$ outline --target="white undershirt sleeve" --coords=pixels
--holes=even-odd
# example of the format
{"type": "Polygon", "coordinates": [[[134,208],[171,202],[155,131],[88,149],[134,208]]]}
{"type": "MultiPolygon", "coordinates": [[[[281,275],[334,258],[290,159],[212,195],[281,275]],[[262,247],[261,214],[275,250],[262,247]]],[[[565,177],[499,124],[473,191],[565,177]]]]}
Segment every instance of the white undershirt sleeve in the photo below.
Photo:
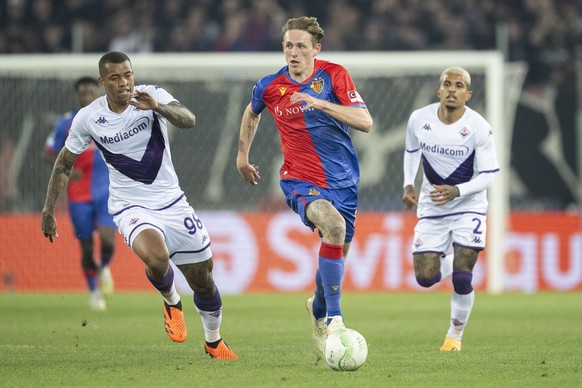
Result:
{"type": "Polygon", "coordinates": [[[404,182],[403,187],[410,185],[414,186],[416,176],[419,167],[421,155],[420,149],[412,152],[406,151],[405,150],[403,163],[404,175],[404,182]]]}
{"type": "Polygon", "coordinates": [[[464,196],[474,194],[485,190],[490,187],[494,180],[495,174],[498,170],[492,171],[484,172],[479,174],[474,178],[467,182],[460,184],[456,185],[459,190],[459,195],[464,196]]]}

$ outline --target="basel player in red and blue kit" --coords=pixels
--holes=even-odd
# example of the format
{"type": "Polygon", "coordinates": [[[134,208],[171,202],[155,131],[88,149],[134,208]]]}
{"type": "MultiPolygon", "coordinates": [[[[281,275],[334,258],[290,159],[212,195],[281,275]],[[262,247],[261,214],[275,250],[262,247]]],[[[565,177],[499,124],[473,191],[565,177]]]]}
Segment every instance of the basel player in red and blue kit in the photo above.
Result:
{"type": "MultiPolygon", "coordinates": [[[[108,169],[95,146],[91,145],[75,162],[73,172],[67,188],[68,206],[76,237],[79,239],[82,253],[81,264],[90,294],[90,306],[96,310],[104,310],[106,306],[102,293],[112,293],[113,283],[109,266],[113,254],[116,228],[112,216],[108,213],[109,183],[108,169]],[[94,246],[93,235],[95,228],[99,228],[101,252],[101,260],[99,266],[94,259],[94,246]],[[100,274],[100,283],[97,281],[100,274]]],[[[60,117],[55,124],[53,130],[45,142],[44,151],[45,159],[52,165],[65,143],[73,119],[79,109],[77,108],[60,117]]],[[[74,87],[80,108],[84,107],[100,96],[99,84],[96,79],[89,77],[83,77],[76,81],[74,87]]]]}
{"type": "Polygon", "coordinates": [[[321,49],[324,32],[314,17],[299,17],[287,21],[283,28],[283,48],[287,65],[276,73],[260,79],[253,88],[251,102],[245,110],[241,123],[237,167],[244,179],[252,184],[257,184],[260,178],[258,166],[249,163],[249,151],[259,124],[261,112],[267,108],[275,120],[280,136],[284,162],[280,170],[280,184],[288,204],[301,218],[304,224],[313,229],[317,228],[321,237],[315,295],[307,299],[307,308],[312,317],[314,344],[320,357],[327,335],[336,330],[345,327],[340,304],[341,286],[344,270],[344,261],[354,234],[354,226],[357,207],[359,172],[358,159],[348,132],[348,127],[364,132],[369,132],[372,126],[372,119],[349,74],[343,66],[315,58],[321,49]]]}

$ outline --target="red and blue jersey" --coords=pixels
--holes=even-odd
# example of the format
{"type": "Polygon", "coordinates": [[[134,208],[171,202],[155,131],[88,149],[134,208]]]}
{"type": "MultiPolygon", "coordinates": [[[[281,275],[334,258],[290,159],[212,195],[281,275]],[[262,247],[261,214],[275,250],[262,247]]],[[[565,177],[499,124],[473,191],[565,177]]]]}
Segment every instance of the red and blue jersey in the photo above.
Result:
{"type": "Polygon", "coordinates": [[[323,99],[335,104],[347,106],[365,108],[366,106],[356,89],[352,78],[343,66],[322,60],[315,60],[314,71],[311,77],[301,84],[290,78],[287,65],[278,72],[260,79],[253,88],[251,106],[254,113],[259,114],[267,107],[274,119],[279,132],[284,160],[280,173],[280,179],[294,179],[308,182],[323,188],[338,189],[357,185],[360,177],[357,155],[348,132],[348,126],[325,113],[314,109],[303,110],[299,104],[291,104],[290,97],[295,92],[307,93],[316,98],[323,99]]]}
{"type": "MultiPolygon", "coordinates": [[[[80,154],[72,168],[81,172],[81,176],[79,180],[70,179],[67,190],[68,200],[74,202],[88,202],[108,197],[109,179],[108,170],[106,165],[95,146],[92,143],[89,148],[80,154]]],[[[61,116],[56,122],[52,132],[45,142],[45,151],[54,155],[58,154],[64,145],[71,125],[74,117],[78,111],[77,109],[61,116]]]]}

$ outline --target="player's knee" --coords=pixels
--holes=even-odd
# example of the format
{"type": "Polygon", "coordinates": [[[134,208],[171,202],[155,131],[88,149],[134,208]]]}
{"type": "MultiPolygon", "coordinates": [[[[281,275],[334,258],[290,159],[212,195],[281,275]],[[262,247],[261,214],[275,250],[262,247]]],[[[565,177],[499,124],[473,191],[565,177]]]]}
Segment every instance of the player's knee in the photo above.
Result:
{"type": "Polygon", "coordinates": [[[190,287],[194,292],[200,295],[209,297],[213,295],[215,291],[215,285],[212,273],[213,262],[211,259],[203,262],[180,265],[179,267],[190,287]]]}
{"type": "Polygon", "coordinates": [[[423,287],[428,288],[439,282],[441,279],[441,274],[439,271],[438,273],[430,278],[418,276],[417,274],[416,279],[418,284],[423,287]]]}
{"type": "Polygon", "coordinates": [[[463,295],[467,295],[473,291],[472,282],[472,273],[467,271],[459,271],[457,272],[453,272],[452,279],[454,290],[457,294],[463,295]]]}
{"type": "Polygon", "coordinates": [[[333,222],[328,225],[323,229],[324,235],[330,241],[335,241],[339,243],[343,242],[345,239],[346,229],[345,222],[342,217],[341,221],[333,222]]]}
{"type": "Polygon", "coordinates": [[[216,289],[213,277],[211,273],[206,273],[198,277],[187,279],[190,286],[194,293],[204,297],[210,297],[215,293],[216,289]]]}

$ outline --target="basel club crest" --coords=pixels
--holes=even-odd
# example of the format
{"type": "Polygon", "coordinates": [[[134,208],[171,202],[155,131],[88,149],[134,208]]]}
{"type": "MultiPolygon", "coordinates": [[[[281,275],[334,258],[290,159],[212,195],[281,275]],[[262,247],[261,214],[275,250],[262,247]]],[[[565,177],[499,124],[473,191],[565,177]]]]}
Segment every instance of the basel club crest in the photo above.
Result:
{"type": "Polygon", "coordinates": [[[310,88],[314,90],[318,94],[322,92],[324,87],[324,82],[323,78],[315,78],[312,82],[310,88]]]}

